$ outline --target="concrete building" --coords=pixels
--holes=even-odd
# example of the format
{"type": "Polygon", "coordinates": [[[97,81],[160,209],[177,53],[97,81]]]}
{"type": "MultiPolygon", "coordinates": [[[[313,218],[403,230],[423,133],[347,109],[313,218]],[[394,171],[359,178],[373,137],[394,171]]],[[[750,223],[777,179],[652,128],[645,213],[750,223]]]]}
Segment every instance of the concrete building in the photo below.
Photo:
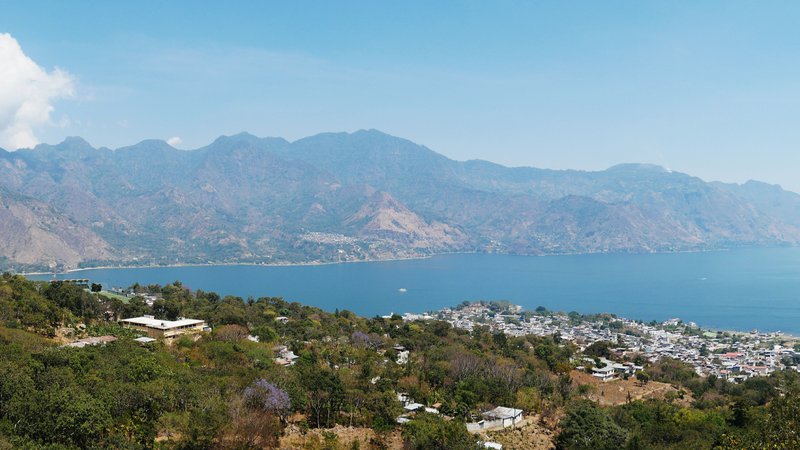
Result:
{"type": "Polygon", "coordinates": [[[597,378],[604,382],[606,382],[617,378],[614,367],[612,366],[605,366],[607,367],[597,368],[596,367],[592,369],[592,375],[597,378]]]}
{"type": "Polygon", "coordinates": [[[174,321],[156,319],[152,316],[145,315],[140,317],[123,319],[118,322],[125,327],[135,329],[146,333],[153,338],[173,338],[188,333],[194,333],[209,330],[204,320],[181,318],[174,321]]]}
{"type": "Polygon", "coordinates": [[[523,411],[519,409],[498,406],[494,409],[483,413],[483,420],[476,422],[467,423],[466,425],[468,432],[476,432],[487,429],[491,429],[504,428],[515,425],[523,420],[523,411]]]}

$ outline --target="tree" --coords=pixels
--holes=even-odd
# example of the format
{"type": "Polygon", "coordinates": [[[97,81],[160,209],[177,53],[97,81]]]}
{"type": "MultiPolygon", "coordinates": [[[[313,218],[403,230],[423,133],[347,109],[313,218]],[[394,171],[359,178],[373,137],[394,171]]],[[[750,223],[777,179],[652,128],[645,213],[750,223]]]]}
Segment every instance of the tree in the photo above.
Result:
{"type": "Polygon", "coordinates": [[[438,415],[422,413],[415,416],[413,420],[405,424],[402,433],[407,448],[415,450],[423,450],[477,449],[481,448],[474,437],[467,431],[463,422],[452,420],[445,420],[438,415]]]}
{"type": "MultiPolygon", "coordinates": [[[[797,431],[800,429],[800,390],[793,388],[787,395],[775,398],[770,404],[767,409],[767,415],[761,421],[758,427],[758,433],[757,442],[768,442],[771,448],[800,448],[800,436],[797,431]]],[[[759,448],[759,444],[755,443],[747,448],[759,448]]]]}
{"type": "Polygon", "coordinates": [[[531,387],[523,387],[516,392],[515,406],[529,412],[533,413],[540,412],[542,407],[542,400],[540,392],[536,389],[531,387]]]}
{"type": "Polygon", "coordinates": [[[611,420],[609,416],[593,402],[586,400],[578,400],[571,403],[567,408],[565,418],[560,422],[561,430],[556,440],[557,448],[566,450],[591,448],[597,450],[615,450],[623,447],[627,438],[627,432],[611,420]]]}
{"type": "Polygon", "coordinates": [[[222,341],[235,342],[245,339],[250,335],[246,327],[239,325],[231,324],[233,325],[223,325],[216,328],[213,333],[214,339],[222,341]]]}
{"type": "Polygon", "coordinates": [[[95,447],[105,434],[112,420],[108,407],[103,401],[96,399],[73,386],[62,389],[54,386],[46,391],[40,391],[31,397],[17,404],[17,409],[12,414],[19,432],[35,440],[46,443],[54,443],[71,445],[82,448],[95,447]]]}
{"type": "Polygon", "coordinates": [[[102,291],[102,286],[101,284],[93,283],[91,285],[91,292],[97,293],[102,291]]]}
{"type": "Polygon", "coordinates": [[[608,341],[596,341],[587,347],[584,352],[587,356],[594,357],[611,358],[611,351],[612,343],[608,341]]]}
{"type": "Polygon", "coordinates": [[[253,409],[273,414],[280,418],[281,422],[285,424],[287,418],[291,410],[291,402],[288,394],[283,390],[264,379],[258,379],[245,389],[243,396],[246,405],[253,409]]]}
{"type": "Polygon", "coordinates": [[[496,347],[502,351],[506,350],[508,346],[508,339],[505,333],[501,331],[496,333],[492,335],[493,342],[496,347]]]}
{"type": "Polygon", "coordinates": [[[271,327],[264,325],[253,328],[251,332],[252,335],[258,338],[259,342],[266,343],[272,342],[276,340],[278,336],[277,332],[271,327]]]}
{"type": "Polygon", "coordinates": [[[76,284],[60,282],[47,283],[41,293],[48,299],[54,302],[57,306],[68,309],[74,315],[83,319],[97,318],[101,311],[100,304],[96,296],[87,292],[82,288],[76,284]]]}
{"type": "Polygon", "coordinates": [[[302,361],[296,366],[306,392],[305,402],[309,421],[317,428],[333,426],[336,417],[345,401],[345,390],[337,374],[328,369],[322,368],[312,361],[302,361]]]}
{"type": "Polygon", "coordinates": [[[436,336],[441,337],[447,336],[451,326],[448,322],[442,321],[434,321],[431,326],[433,332],[436,336]]]}

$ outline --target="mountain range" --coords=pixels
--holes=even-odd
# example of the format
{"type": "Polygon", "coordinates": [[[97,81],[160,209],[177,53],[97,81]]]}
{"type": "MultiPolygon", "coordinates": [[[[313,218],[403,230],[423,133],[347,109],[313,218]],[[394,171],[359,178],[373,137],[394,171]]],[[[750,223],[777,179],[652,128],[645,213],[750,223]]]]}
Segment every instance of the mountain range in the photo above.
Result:
{"type": "Polygon", "coordinates": [[[485,161],[455,161],[415,143],[370,129],[351,133],[325,133],[291,142],[278,138],[260,138],[246,133],[220,137],[206,147],[188,151],[175,149],[162,140],[148,140],[120,149],[95,148],[79,137],[66,138],[62,143],[9,152],[0,150],[0,267],[17,270],[55,270],[106,265],[328,262],[417,257],[448,252],[496,252],[522,254],[683,251],[753,246],[792,245],[800,244],[800,195],[755,180],[742,184],[712,182],[647,164],[622,164],[603,171],[551,170],[523,167],[511,168],[485,161]]]}

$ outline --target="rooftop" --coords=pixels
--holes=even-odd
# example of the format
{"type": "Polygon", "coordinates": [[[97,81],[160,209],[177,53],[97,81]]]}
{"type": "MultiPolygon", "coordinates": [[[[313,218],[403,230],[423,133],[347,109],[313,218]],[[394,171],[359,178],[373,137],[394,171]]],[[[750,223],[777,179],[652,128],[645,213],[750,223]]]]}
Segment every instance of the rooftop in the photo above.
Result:
{"type": "Polygon", "coordinates": [[[519,416],[523,411],[520,409],[498,406],[492,410],[484,412],[483,416],[488,418],[505,419],[514,418],[519,416]]]}
{"type": "Polygon", "coordinates": [[[78,340],[65,345],[63,346],[71,347],[82,348],[86,346],[96,345],[100,345],[115,341],[118,339],[113,336],[100,336],[98,337],[90,337],[78,340]]]}
{"type": "Polygon", "coordinates": [[[156,319],[152,316],[143,316],[139,317],[131,318],[121,320],[120,322],[144,326],[150,328],[165,330],[188,326],[197,325],[204,323],[204,320],[180,318],[179,320],[173,321],[156,319]]]}

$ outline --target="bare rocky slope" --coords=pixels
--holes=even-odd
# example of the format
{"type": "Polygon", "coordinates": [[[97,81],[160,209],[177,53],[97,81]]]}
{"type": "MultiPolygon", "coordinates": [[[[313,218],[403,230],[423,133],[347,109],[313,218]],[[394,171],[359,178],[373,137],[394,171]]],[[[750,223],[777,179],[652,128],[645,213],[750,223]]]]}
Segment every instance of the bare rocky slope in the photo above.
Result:
{"type": "Polygon", "coordinates": [[[0,257],[4,266],[15,268],[70,268],[78,265],[338,261],[422,256],[452,251],[480,251],[528,254],[697,250],[762,245],[796,245],[800,240],[800,195],[755,181],[740,185],[713,183],[651,165],[627,164],[596,172],[509,168],[484,161],[455,162],[425,147],[373,130],[350,133],[326,133],[292,142],[277,138],[260,138],[247,134],[221,137],[208,146],[192,151],[177,150],[162,141],[151,140],[116,150],[95,148],[80,138],[68,138],[62,143],[13,152],[0,151],[0,226],[0,257]]]}
{"type": "Polygon", "coordinates": [[[55,268],[61,265],[75,267],[81,262],[106,260],[112,257],[109,245],[90,229],[77,223],[64,214],[55,211],[44,203],[12,194],[0,189],[0,253],[3,264],[16,266],[23,269],[55,268]]]}

